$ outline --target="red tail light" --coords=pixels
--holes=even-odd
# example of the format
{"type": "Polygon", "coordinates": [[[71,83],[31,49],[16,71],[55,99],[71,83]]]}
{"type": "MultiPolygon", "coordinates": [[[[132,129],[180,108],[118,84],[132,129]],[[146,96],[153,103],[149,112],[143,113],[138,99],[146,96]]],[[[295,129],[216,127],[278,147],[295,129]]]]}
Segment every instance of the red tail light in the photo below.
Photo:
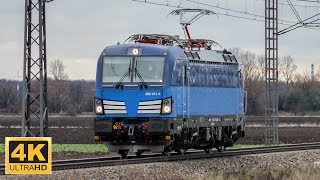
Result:
{"type": "Polygon", "coordinates": [[[118,130],[124,129],[123,128],[123,123],[121,123],[115,122],[113,126],[113,129],[118,130]]]}
{"type": "Polygon", "coordinates": [[[142,129],[146,130],[148,127],[148,125],[144,123],[142,126],[142,129]]]}

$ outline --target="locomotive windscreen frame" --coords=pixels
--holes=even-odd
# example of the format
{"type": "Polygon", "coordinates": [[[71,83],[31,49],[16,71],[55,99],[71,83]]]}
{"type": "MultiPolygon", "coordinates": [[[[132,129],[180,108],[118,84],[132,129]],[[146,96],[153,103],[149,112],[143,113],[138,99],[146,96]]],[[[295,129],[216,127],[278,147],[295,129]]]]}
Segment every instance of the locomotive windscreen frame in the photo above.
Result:
{"type": "Polygon", "coordinates": [[[139,75],[143,80],[145,82],[158,83],[162,83],[163,81],[164,70],[165,58],[164,56],[106,56],[103,58],[102,83],[113,83],[118,82],[123,77],[123,83],[130,83],[141,82],[141,79],[139,79],[139,75]]]}

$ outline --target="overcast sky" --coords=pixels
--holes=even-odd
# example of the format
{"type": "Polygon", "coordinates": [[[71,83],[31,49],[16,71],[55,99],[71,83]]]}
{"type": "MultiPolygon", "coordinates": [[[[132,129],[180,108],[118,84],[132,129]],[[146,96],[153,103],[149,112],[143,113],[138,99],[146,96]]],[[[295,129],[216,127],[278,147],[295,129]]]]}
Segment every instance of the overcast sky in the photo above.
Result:
{"type": "MultiPolygon", "coordinates": [[[[167,16],[174,8],[151,5],[124,0],[55,0],[47,5],[47,45],[48,49],[47,53],[49,62],[56,58],[62,60],[71,79],[78,79],[95,80],[95,75],[96,61],[102,50],[107,46],[122,42],[128,38],[131,34],[142,33],[156,33],[177,35],[184,36],[179,24],[179,18],[174,16],[167,16]]],[[[260,54],[264,54],[264,23],[255,21],[245,20],[223,16],[207,16],[194,23],[190,28],[193,37],[213,39],[219,42],[224,48],[239,47],[245,50],[249,50],[260,54]]],[[[0,78],[21,79],[22,74],[23,58],[24,12],[24,0],[0,0],[0,78]]],[[[300,69],[307,69],[313,62],[317,68],[320,61],[319,49],[320,35],[320,30],[298,29],[280,37],[279,44],[279,48],[280,56],[289,55],[293,56],[300,69]]],[[[231,8],[263,15],[264,14],[263,1],[243,0],[239,0],[235,2],[223,0],[218,0],[219,6],[231,8]]],[[[304,8],[302,7],[298,10],[303,18],[320,11],[319,8],[304,8]]],[[[279,6],[282,11],[279,15],[281,18],[295,20],[294,14],[288,10],[286,10],[286,6],[279,6]]],[[[178,5],[181,0],[153,0],[153,2],[166,3],[173,5],[178,5]]],[[[182,0],[182,6],[195,7],[204,7],[193,3],[182,0]]],[[[199,0],[199,2],[208,2],[216,5],[217,1],[213,0],[199,0]]],[[[207,7],[208,9],[215,10],[211,7],[207,7]]]]}

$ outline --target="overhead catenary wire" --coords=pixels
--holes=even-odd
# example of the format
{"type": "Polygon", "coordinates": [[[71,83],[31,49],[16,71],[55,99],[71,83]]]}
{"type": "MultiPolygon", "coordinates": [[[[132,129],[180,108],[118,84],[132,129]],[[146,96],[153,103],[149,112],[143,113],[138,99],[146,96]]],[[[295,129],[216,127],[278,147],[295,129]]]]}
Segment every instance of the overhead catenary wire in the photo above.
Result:
{"type": "MultiPolygon", "coordinates": [[[[265,18],[263,17],[265,16],[250,13],[237,10],[235,10],[227,8],[217,6],[205,3],[197,2],[196,2],[193,0],[185,0],[187,1],[195,3],[199,3],[203,5],[212,7],[221,9],[226,10],[232,11],[237,13],[246,14],[254,16],[254,18],[246,17],[234,15],[231,15],[227,13],[224,14],[220,13],[216,13],[220,15],[230,16],[232,17],[245,19],[249,20],[253,20],[257,21],[264,22],[264,18],[262,21],[262,19],[260,20],[255,18],[256,17],[265,18]]],[[[296,22],[280,19],[277,20],[282,21],[278,23],[280,24],[287,25],[291,25],[296,23],[296,22]],[[285,22],[287,23],[284,23],[285,22]]],[[[319,26],[311,26],[313,27],[307,26],[303,26],[306,28],[316,30],[320,30],[320,29],[317,28],[315,28],[319,26]]],[[[302,21],[299,15],[297,13],[297,16],[301,23],[301,21],[302,21]]],[[[294,10],[294,7],[293,8],[294,10]]]]}
{"type": "MultiPolygon", "coordinates": [[[[295,7],[300,7],[315,8],[319,8],[320,6],[314,5],[307,5],[295,4],[291,4],[295,7]]],[[[290,6],[290,4],[282,2],[278,2],[278,4],[283,5],[290,6]]]]}
{"type": "Polygon", "coordinates": [[[306,19],[300,22],[293,25],[282,30],[278,32],[278,35],[284,34],[291,31],[301,27],[305,26],[309,24],[311,24],[319,20],[320,20],[320,18],[310,21],[311,22],[306,22],[306,21],[311,19],[320,15],[320,13],[317,14],[306,19]]]}
{"type": "MultiPolygon", "coordinates": [[[[178,7],[173,5],[160,3],[148,1],[146,0],[132,0],[132,1],[141,3],[145,3],[153,5],[157,5],[162,6],[176,8],[187,8],[189,7],[184,7],[182,6],[178,7]]],[[[218,6],[207,4],[199,2],[199,4],[204,5],[206,5],[212,7],[216,7],[220,9],[227,10],[238,13],[255,16],[257,17],[264,18],[264,16],[260,15],[256,15],[251,13],[247,13],[240,11],[227,8],[220,7],[218,6]]],[[[233,15],[226,13],[215,12],[219,15],[226,16],[228,16],[242,19],[253,20],[263,22],[264,22],[264,19],[258,19],[247,17],[237,15],[233,15]]],[[[296,23],[296,22],[285,20],[280,20],[283,22],[287,22],[285,23],[281,23],[284,25],[290,25],[296,23]]],[[[198,2],[190,0],[186,0],[194,3],[198,3],[198,2]]]]}
{"type": "MultiPolygon", "coordinates": [[[[220,9],[225,10],[229,10],[227,11],[238,13],[240,14],[251,15],[252,17],[236,15],[235,14],[216,12],[217,15],[226,16],[241,19],[250,20],[260,22],[265,22],[264,15],[260,15],[247,12],[248,13],[241,11],[228,8],[220,7],[219,4],[220,4],[218,0],[217,3],[217,5],[214,5],[201,2],[192,0],[185,0],[194,3],[200,4],[202,5],[220,9]]],[[[175,8],[188,8],[190,7],[186,7],[179,4],[179,7],[174,5],[167,4],[145,0],[131,0],[131,1],[140,3],[144,3],[148,4],[161,6],[175,8]]],[[[278,19],[279,21],[278,23],[283,25],[290,26],[291,26],[297,23],[292,21],[282,19],[278,19]]],[[[309,27],[311,26],[303,26],[304,28],[309,29],[316,30],[320,30],[317,26],[309,27]]]]}
{"type": "MultiPolygon", "coordinates": [[[[250,15],[254,17],[258,17],[263,18],[263,23],[264,21],[264,15],[260,15],[252,13],[236,10],[228,8],[218,6],[206,3],[201,2],[197,2],[193,0],[185,0],[193,3],[198,3],[202,5],[211,7],[224,10],[233,12],[241,14],[250,15]]],[[[297,22],[295,22],[287,20],[279,19],[279,21],[280,21],[293,24],[297,22]]],[[[225,13],[226,14],[222,13],[218,13],[221,15],[224,15],[229,16],[229,14],[225,13]]],[[[235,17],[241,18],[243,16],[236,16],[235,17]]],[[[249,18],[250,20],[254,20],[254,18],[249,18]]],[[[244,17],[244,19],[249,19],[246,17],[244,17]]],[[[290,24],[286,24],[284,25],[288,25],[290,24]]],[[[234,16],[234,15],[231,16],[234,17],[234,16]]],[[[259,19],[258,21],[260,21],[259,19]]]]}
{"type": "Polygon", "coordinates": [[[318,0],[297,0],[297,1],[310,2],[316,3],[320,3],[320,1],[318,0]]]}
{"type": "MultiPolygon", "coordinates": [[[[316,5],[307,5],[303,4],[305,5],[297,4],[293,4],[294,7],[302,7],[315,8],[319,8],[320,6],[316,5]]],[[[278,0],[278,4],[281,5],[289,6],[291,5],[285,2],[280,2],[280,0],[278,0]]],[[[259,1],[263,2],[266,0],[252,0],[255,1],[259,1]]],[[[305,2],[308,3],[312,3],[307,1],[306,1],[302,1],[305,3],[305,2]]],[[[287,0],[282,0],[285,1],[287,0]]],[[[300,0],[295,0],[298,1],[300,0]]]]}
{"type": "Polygon", "coordinates": [[[298,12],[293,5],[291,1],[292,0],[287,0],[288,4],[290,4],[290,7],[297,18],[300,23],[302,22],[302,20],[298,12]]]}

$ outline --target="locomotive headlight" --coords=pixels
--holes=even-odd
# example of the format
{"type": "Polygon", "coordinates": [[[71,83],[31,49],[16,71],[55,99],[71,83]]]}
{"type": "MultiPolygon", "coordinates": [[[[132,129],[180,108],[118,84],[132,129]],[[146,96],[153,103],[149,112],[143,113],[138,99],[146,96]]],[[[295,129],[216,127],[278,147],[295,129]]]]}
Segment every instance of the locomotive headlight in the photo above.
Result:
{"type": "Polygon", "coordinates": [[[172,98],[170,97],[171,98],[163,99],[162,102],[162,109],[161,113],[164,114],[170,114],[172,111],[172,98]]]}
{"type": "Polygon", "coordinates": [[[132,50],[132,54],[134,55],[138,55],[139,53],[139,49],[136,49],[136,48],[132,50]]]}
{"type": "Polygon", "coordinates": [[[95,110],[96,114],[103,114],[103,107],[102,100],[100,99],[95,98],[95,110]]]}
{"type": "Polygon", "coordinates": [[[163,114],[167,114],[171,112],[171,108],[170,107],[166,105],[166,106],[163,107],[163,114]]]}
{"type": "Polygon", "coordinates": [[[96,112],[97,114],[101,114],[102,112],[102,107],[101,106],[97,106],[96,108],[96,112]]]}

